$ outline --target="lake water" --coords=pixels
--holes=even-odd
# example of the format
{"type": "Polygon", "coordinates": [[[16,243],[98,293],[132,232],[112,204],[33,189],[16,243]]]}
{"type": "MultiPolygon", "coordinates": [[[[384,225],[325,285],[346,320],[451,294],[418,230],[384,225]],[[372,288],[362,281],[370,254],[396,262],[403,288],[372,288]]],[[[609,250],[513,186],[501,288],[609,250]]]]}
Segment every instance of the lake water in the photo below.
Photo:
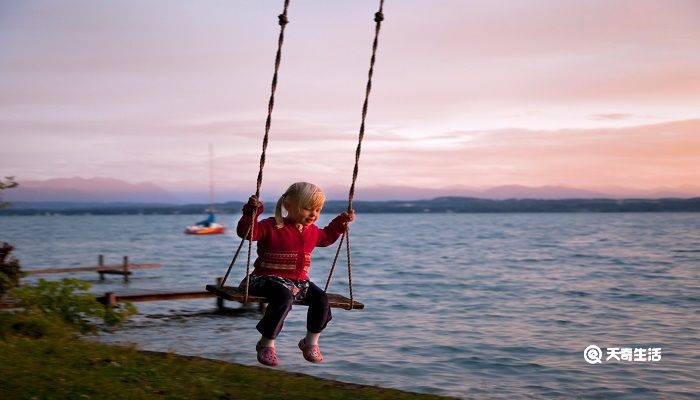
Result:
{"type": "MultiPolygon", "coordinates": [[[[343,381],[469,398],[689,398],[700,398],[700,213],[642,213],[608,214],[583,213],[579,214],[360,214],[352,229],[354,296],[366,305],[365,311],[334,310],[334,318],[320,339],[325,361],[319,366],[305,362],[295,345],[305,332],[305,307],[293,309],[277,342],[282,369],[343,381]],[[620,361],[606,359],[609,348],[661,349],[659,361],[620,361]],[[590,364],[584,360],[584,349],[593,344],[602,348],[602,363],[590,364]]],[[[107,263],[118,263],[125,254],[134,262],[162,263],[162,269],[136,271],[128,285],[115,275],[100,283],[95,272],[72,275],[91,282],[97,293],[127,288],[199,289],[224,273],[238,240],[233,234],[206,237],[184,236],[182,229],[202,216],[142,216],[56,216],[0,217],[0,240],[11,241],[24,268],[95,265],[98,254],[105,254],[107,263]]],[[[253,308],[217,314],[213,299],[136,303],[141,313],[124,327],[99,339],[111,343],[137,343],[141,349],[176,352],[257,366],[254,347],[259,336],[254,327],[261,314],[253,308]]],[[[315,250],[311,278],[323,285],[335,247],[315,250]]],[[[342,258],[333,277],[332,292],[347,294],[347,271],[342,258]]],[[[230,282],[238,282],[244,274],[245,263],[236,264],[230,282]]],[[[230,227],[239,216],[225,216],[230,227]]]]}

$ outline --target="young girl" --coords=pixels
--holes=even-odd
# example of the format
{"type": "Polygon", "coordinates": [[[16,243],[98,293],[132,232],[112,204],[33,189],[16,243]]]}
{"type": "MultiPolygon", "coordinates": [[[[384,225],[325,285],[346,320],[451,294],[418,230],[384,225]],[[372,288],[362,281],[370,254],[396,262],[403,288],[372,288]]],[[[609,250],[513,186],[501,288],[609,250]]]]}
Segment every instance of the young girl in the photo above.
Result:
{"type": "MultiPolygon", "coordinates": [[[[333,244],[344,231],[347,224],[354,220],[354,211],[342,213],[332,220],[323,230],[314,225],[324,204],[325,196],[318,186],[305,182],[298,182],[291,185],[276,203],[275,216],[258,222],[257,218],[263,211],[263,205],[255,196],[251,196],[248,203],[243,207],[243,214],[237,226],[237,232],[240,237],[247,236],[252,221],[254,225],[253,241],[258,241],[257,248],[258,256],[254,264],[254,270],[250,276],[249,290],[251,294],[265,296],[268,300],[267,308],[257,327],[262,336],[256,347],[258,362],[268,366],[277,366],[279,362],[275,348],[275,339],[281,331],[285,319],[296,299],[302,300],[308,307],[306,337],[301,339],[298,345],[305,359],[310,362],[319,363],[324,359],[317,344],[320,334],[332,317],[325,292],[308,279],[311,260],[311,253],[316,246],[324,247],[333,244]],[[257,214],[254,219],[252,214],[257,204],[257,214]]],[[[245,284],[245,278],[241,283],[242,288],[245,284]]]]}

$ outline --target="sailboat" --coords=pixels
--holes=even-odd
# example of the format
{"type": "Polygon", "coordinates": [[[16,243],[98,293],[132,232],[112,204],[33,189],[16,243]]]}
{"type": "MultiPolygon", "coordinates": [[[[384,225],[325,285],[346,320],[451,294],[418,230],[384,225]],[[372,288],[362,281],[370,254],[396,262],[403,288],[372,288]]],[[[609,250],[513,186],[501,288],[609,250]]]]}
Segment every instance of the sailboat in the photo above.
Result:
{"type": "Polygon", "coordinates": [[[207,214],[207,218],[193,225],[185,227],[185,234],[201,235],[221,234],[225,233],[225,226],[216,222],[215,221],[214,195],[213,184],[213,154],[212,145],[209,143],[209,198],[210,206],[205,211],[207,214]]]}

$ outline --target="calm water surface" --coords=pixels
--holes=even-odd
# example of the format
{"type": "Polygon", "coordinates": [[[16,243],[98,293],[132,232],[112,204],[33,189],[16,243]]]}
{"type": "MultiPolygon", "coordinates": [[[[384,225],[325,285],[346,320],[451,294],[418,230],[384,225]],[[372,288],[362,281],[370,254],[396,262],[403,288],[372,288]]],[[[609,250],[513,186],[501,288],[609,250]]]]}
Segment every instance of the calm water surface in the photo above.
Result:
{"type": "MultiPolygon", "coordinates": [[[[320,340],[326,360],[320,366],[304,362],[295,344],[305,332],[305,307],[293,310],[277,343],[282,369],[343,381],[469,398],[685,398],[700,399],[700,214],[682,213],[580,214],[480,214],[360,215],[352,227],[353,285],[356,298],[367,305],[364,311],[334,310],[334,318],[320,340]],[[654,362],[606,362],[606,347],[661,348],[662,360],[654,362]],[[583,360],[583,350],[592,343],[603,349],[603,363],[592,365],[583,360]]],[[[162,263],[162,269],[137,271],[128,285],[113,275],[101,283],[94,272],[73,275],[93,283],[95,292],[142,288],[199,289],[224,273],[238,239],[231,234],[199,238],[180,233],[200,216],[40,216],[36,217],[0,217],[1,240],[11,241],[25,269],[96,264],[97,254],[105,254],[108,263],[116,263],[126,254],[135,262],[162,263]]],[[[100,337],[103,342],[136,343],[142,349],[177,352],[256,366],[254,347],[259,335],[254,328],[260,312],[229,303],[236,311],[217,313],[212,299],[186,301],[137,303],[140,313],[126,327],[100,337]]],[[[313,281],[324,284],[334,247],[315,251],[311,276],[313,281]]],[[[347,272],[341,262],[335,273],[331,291],[347,294],[347,272]]],[[[246,266],[239,263],[232,274],[232,281],[241,280],[246,266]]],[[[226,216],[229,226],[238,217],[226,216]]]]}

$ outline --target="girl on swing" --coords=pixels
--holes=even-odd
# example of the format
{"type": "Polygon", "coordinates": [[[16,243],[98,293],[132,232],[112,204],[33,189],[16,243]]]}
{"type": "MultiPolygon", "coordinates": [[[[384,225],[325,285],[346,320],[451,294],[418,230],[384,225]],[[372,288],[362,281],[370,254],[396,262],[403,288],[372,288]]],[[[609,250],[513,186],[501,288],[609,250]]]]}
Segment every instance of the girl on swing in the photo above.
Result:
{"type": "MultiPolygon", "coordinates": [[[[275,347],[275,339],[282,329],[285,318],[291,309],[294,300],[302,300],[308,307],[306,336],[299,341],[298,346],[308,362],[319,363],[324,361],[318,343],[320,334],[332,317],[326,294],[322,289],[309,280],[308,273],[311,261],[311,253],[316,246],[324,247],[333,244],[345,230],[347,224],[355,219],[354,211],[341,213],[322,229],[315,225],[325,201],[325,195],[317,185],[305,182],[298,182],[291,185],[276,203],[275,216],[260,221],[256,219],[264,210],[262,202],[252,195],[243,208],[243,214],[237,225],[237,233],[242,238],[248,235],[252,223],[254,227],[252,240],[258,242],[257,249],[258,256],[254,263],[254,269],[249,278],[249,293],[268,298],[268,305],[262,318],[256,327],[262,336],[256,345],[257,358],[260,363],[273,367],[279,364],[275,347]],[[257,206],[257,216],[252,215],[257,206]]],[[[246,283],[245,278],[240,284],[243,288],[246,283]]]]}

